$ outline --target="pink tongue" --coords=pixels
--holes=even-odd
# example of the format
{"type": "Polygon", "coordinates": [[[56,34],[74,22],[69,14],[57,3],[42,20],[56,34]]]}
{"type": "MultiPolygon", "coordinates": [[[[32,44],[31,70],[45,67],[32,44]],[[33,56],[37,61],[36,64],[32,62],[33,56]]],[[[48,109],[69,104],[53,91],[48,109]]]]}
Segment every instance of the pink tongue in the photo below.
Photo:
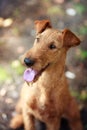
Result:
{"type": "Polygon", "coordinates": [[[29,82],[33,81],[37,73],[35,70],[28,68],[30,69],[25,70],[23,77],[25,81],[29,82]]]}

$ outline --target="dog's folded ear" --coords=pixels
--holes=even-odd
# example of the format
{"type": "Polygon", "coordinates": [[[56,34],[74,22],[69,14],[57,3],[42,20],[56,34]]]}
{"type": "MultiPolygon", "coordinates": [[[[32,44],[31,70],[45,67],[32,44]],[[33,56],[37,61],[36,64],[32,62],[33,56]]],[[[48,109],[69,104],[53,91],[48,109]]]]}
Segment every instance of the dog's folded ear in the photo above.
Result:
{"type": "Polygon", "coordinates": [[[63,46],[67,47],[71,47],[76,46],[80,44],[80,39],[73,33],[69,30],[68,29],[64,29],[62,32],[62,38],[63,46]]]}
{"type": "Polygon", "coordinates": [[[51,28],[51,24],[49,20],[36,20],[35,23],[36,33],[42,33],[45,29],[50,28],[51,28]]]}

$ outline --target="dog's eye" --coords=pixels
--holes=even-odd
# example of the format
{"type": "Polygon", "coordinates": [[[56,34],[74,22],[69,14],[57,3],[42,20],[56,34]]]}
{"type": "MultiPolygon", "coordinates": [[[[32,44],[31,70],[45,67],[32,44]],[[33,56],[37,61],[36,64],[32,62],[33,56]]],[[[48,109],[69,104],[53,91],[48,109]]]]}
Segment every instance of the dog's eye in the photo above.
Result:
{"type": "Polygon", "coordinates": [[[55,43],[51,43],[49,47],[51,49],[55,49],[57,47],[53,44],[55,43]]]}

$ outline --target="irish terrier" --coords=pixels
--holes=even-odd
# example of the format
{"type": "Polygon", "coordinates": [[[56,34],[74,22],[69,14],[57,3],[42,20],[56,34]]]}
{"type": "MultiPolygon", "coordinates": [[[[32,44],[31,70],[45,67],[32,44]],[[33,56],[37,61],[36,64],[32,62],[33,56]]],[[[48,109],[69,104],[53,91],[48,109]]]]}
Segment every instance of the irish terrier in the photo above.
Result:
{"type": "Polygon", "coordinates": [[[16,108],[16,109],[18,113],[15,117],[14,116],[10,123],[10,127],[14,129],[20,127],[23,123],[24,125],[25,130],[35,130],[35,119],[38,119],[46,124],[46,126],[47,130],[59,130],[60,126],[61,117],[66,117],[69,121],[69,123],[71,130],[82,130],[82,126],[80,118],[80,114],[76,102],[72,96],[71,96],[69,91],[67,81],[64,73],[66,54],[67,52],[70,47],[76,46],[80,44],[80,41],[74,33],[67,29],[65,29],[62,31],[54,29],[53,29],[49,20],[44,20],[40,21],[39,20],[35,21],[36,32],[36,36],[35,41],[33,47],[22,56],[22,62],[29,68],[25,70],[24,75],[24,80],[26,81],[25,85],[23,85],[21,93],[21,96],[16,108]]]}

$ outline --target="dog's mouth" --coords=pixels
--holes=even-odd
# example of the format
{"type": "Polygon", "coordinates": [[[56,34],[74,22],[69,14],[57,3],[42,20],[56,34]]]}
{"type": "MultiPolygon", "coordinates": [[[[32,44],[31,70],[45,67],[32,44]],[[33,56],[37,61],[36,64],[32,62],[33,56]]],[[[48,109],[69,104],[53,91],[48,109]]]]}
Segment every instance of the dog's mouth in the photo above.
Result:
{"type": "Polygon", "coordinates": [[[39,75],[40,77],[42,73],[48,68],[49,64],[46,65],[46,66],[39,71],[37,71],[31,68],[26,69],[24,73],[23,77],[26,82],[28,82],[28,83],[33,81],[34,83],[39,77],[39,75]]]}

